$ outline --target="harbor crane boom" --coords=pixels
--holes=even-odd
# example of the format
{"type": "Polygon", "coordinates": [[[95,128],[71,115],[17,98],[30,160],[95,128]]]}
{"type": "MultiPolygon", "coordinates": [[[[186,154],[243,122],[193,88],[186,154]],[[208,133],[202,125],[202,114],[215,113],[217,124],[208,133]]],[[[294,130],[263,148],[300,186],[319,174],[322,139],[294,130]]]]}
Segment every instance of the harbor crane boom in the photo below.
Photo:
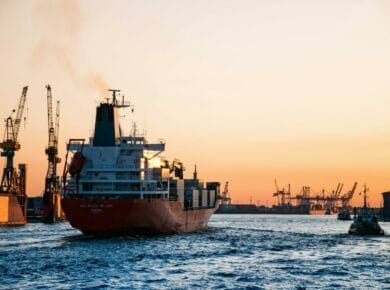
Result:
{"type": "Polygon", "coordinates": [[[356,190],[357,186],[357,182],[355,182],[351,190],[346,193],[342,196],[341,196],[340,200],[341,199],[343,207],[344,206],[348,206],[348,205],[354,194],[356,190]]]}
{"type": "Polygon", "coordinates": [[[275,183],[276,191],[279,192],[279,189],[276,178],[274,181],[275,183]]]}
{"type": "Polygon", "coordinates": [[[344,183],[341,183],[341,185],[339,189],[336,193],[336,198],[340,198],[339,197],[343,188],[344,183]]]}
{"type": "Polygon", "coordinates": [[[54,141],[54,145],[57,149],[58,147],[58,143],[59,127],[59,122],[60,106],[60,102],[61,101],[57,100],[56,107],[56,112],[55,125],[54,136],[55,136],[54,141]]]}
{"type": "Polygon", "coordinates": [[[18,135],[21,122],[24,110],[26,100],[26,96],[28,87],[26,85],[23,89],[22,94],[20,98],[16,116],[14,120],[14,142],[17,142],[18,140],[18,135]]]}

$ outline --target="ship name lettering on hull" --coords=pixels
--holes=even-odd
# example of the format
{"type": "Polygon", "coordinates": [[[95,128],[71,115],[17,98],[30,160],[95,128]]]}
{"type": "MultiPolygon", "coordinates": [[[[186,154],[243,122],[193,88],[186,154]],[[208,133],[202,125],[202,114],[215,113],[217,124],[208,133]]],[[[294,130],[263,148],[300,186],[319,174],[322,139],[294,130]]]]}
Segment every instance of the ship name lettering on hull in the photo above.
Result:
{"type": "Polygon", "coordinates": [[[92,208],[90,209],[97,208],[111,208],[114,206],[111,204],[80,204],[80,208],[92,208]]]}

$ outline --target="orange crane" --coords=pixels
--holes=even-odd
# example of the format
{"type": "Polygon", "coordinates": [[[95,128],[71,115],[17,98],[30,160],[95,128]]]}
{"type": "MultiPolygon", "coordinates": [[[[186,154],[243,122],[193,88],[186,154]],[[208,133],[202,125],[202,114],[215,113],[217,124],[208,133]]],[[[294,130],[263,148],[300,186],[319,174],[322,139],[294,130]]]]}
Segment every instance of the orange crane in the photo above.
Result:
{"type": "Polygon", "coordinates": [[[52,223],[56,221],[60,216],[59,204],[60,200],[59,191],[59,180],[57,174],[57,164],[61,162],[61,160],[58,156],[58,145],[59,123],[59,113],[60,103],[58,100],[56,104],[55,122],[53,122],[52,97],[52,93],[50,85],[47,85],[47,101],[48,123],[48,146],[45,151],[45,152],[48,157],[48,167],[46,175],[45,184],[45,189],[43,197],[44,217],[44,223],[52,223]]]}

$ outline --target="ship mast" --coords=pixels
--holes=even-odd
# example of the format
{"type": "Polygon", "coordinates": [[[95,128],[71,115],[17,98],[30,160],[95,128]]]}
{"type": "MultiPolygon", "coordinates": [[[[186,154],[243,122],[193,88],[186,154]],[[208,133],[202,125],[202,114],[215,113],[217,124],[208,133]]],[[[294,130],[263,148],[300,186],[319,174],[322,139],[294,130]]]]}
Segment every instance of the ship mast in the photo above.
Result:
{"type": "Polygon", "coordinates": [[[121,102],[119,103],[117,99],[118,96],[119,98],[119,94],[120,90],[116,89],[108,89],[108,91],[112,93],[112,103],[114,107],[123,108],[130,107],[130,102],[125,102],[124,98],[126,97],[123,95],[121,96],[122,98],[121,102]]]}
{"type": "Polygon", "coordinates": [[[367,193],[369,189],[366,187],[366,184],[364,184],[364,191],[363,189],[364,197],[364,208],[367,208],[367,193]]]}

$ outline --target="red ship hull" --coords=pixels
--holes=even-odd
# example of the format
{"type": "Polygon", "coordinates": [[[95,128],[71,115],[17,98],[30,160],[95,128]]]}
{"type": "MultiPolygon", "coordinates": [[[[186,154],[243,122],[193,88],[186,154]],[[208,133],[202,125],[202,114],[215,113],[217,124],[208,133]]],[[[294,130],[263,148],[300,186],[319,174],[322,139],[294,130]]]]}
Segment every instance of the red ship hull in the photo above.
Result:
{"type": "Polygon", "coordinates": [[[66,216],[71,225],[86,234],[90,234],[100,236],[104,235],[127,234],[171,234],[198,231],[207,228],[208,220],[215,211],[217,207],[186,210],[183,210],[179,201],[171,201],[163,199],[105,199],[73,198],[63,198],[61,202],[66,216]]]}

